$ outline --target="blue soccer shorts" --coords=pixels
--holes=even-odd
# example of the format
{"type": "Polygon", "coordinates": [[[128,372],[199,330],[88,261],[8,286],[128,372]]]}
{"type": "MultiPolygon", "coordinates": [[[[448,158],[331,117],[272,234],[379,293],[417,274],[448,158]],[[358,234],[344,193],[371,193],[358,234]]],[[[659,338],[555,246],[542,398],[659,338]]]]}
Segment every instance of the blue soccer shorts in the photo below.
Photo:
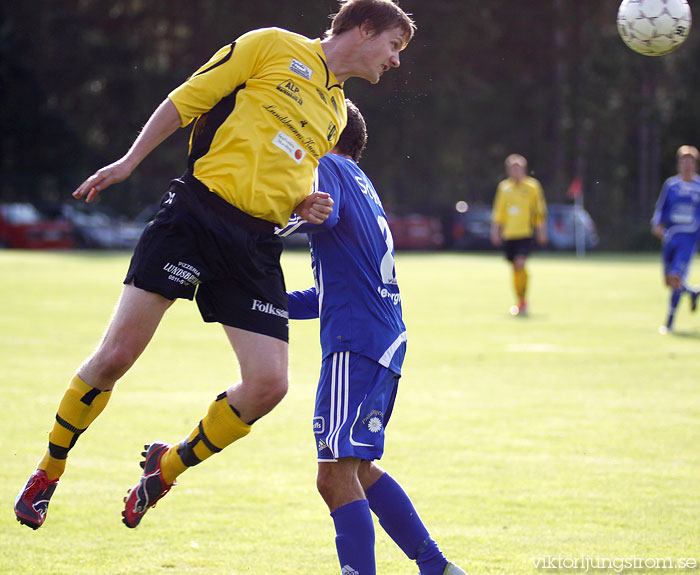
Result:
{"type": "Polygon", "coordinates": [[[664,244],[662,256],[665,276],[675,276],[684,281],[687,275],[692,260],[697,249],[697,240],[695,235],[678,233],[674,235],[664,244]]]}
{"type": "Polygon", "coordinates": [[[317,392],[313,424],[319,462],[335,461],[339,458],[350,457],[366,460],[380,459],[383,453],[385,430],[392,412],[398,386],[399,376],[376,362],[358,354],[350,352],[340,352],[329,355],[323,360],[317,392]]]}

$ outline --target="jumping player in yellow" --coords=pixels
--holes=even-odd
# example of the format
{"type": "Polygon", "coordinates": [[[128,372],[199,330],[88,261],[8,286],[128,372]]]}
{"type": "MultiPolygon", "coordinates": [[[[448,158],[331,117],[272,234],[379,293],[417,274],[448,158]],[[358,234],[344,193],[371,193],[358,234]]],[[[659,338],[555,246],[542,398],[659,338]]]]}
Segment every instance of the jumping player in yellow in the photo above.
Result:
{"type": "Polygon", "coordinates": [[[547,213],[545,200],[540,182],[534,178],[527,175],[527,160],[519,154],[510,154],[505,161],[505,166],[508,177],[499,183],[494,202],[492,212],[491,240],[494,245],[503,247],[506,257],[512,264],[514,286],[518,304],[510,309],[513,315],[523,315],[527,313],[527,293],[528,275],[525,265],[531,249],[534,235],[539,245],[547,244],[546,217],[547,213]]]}
{"type": "Polygon", "coordinates": [[[315,224],[326,220],[333,207],[328,193],[310,193],[318,160],[334,146],[347,121],[343,82],[353,76],[377,83],[384,72],[399,65],[399,55],[415,33],[412,19],[390,0],[343,0],[324,39],[310,39],[278,28],[251,31],[219,51],[159,105],[125,156],[94,173],[72,195],[90,202],[108,186],[126,179],[146,156],[177,129],[193,123],[186,174],[172,181],[162,200],[161,209],[143,233],[132,258],[119,304],[101,343],[72,378],[60,402],[46,452],[14,502],[17,520],[35,530],[44,523],[49,501],[64,470],[68,453],[81,435],[105,407],[117,381],[129,370],[149,343],[167,309],[177,298],[196,299],[204,321],[221,323],[240,364],[241,379],[217,396],[195,428],[177,445],[155,442],[145,447],[142,477],[126,497],[122,520],[129,527],[136,527],[148,509],[169,491],[179,474],[248,434],[253,423],[273,409],[287,392],[288,324],[287,297],[280,262],[281,240],[274,232],[276,226],[285,226],[292,212],[315,224]]]}

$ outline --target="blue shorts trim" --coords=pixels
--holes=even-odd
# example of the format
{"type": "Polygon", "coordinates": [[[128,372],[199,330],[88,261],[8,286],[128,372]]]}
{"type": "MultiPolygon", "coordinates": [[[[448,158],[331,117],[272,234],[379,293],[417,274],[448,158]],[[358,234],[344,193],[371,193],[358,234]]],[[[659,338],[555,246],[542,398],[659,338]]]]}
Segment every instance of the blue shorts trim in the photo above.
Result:
{"type": "Polygon", "coordinates": [[[399,376],[376,362],[358,354],[350,352],[342,352],[329,355],[323,360],[317,392],[313,426],[319,461],[333,461],[343,457],[353,457],[366,460],[380,459],[384,449],[385,428],[391,416],[398,386],[399,376]]]}

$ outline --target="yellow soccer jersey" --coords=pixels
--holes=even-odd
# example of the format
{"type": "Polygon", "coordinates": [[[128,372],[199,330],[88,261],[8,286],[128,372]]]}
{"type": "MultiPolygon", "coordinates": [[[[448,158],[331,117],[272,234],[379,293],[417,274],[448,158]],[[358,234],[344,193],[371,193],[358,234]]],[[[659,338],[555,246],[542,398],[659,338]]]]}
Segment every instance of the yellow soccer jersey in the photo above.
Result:
{"type": "Polygon", "coordinates": [[[313,40],[278,28],[268,28],[253,31],[243,35],[230,45],[222,48],[184,83],[168,95],[180,114],[182,127],[195,120],[190,140],[188,170],[194,177],[234,206],[250,215],[285,226],[293,210],[311,190],[318,160],[336,144],[347,120],[343,88],[327,66],[320,39],[313,40]]]}
{"type": "Polygon", "coordinates": [[[500,182],[498,186],[492,212],[492,222],[501,226],[501,234],[503,238],[508,240],[532,237],[534,232],[534,227],[543,225],[546,220],[546,205],[541,185],[537,179],[526,176],[519,184],[509,177],[500,182]]]}

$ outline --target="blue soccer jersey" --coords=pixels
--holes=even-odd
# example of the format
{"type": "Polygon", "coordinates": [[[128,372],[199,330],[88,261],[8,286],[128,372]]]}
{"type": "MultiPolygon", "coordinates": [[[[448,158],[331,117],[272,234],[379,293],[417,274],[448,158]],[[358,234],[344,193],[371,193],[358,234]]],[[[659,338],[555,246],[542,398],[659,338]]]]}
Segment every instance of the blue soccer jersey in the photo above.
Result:
{"type": "Polygon", "coordinates": [[[676,276],[682,279],[686,277],[693,257],[697,250],[697,245],[700,238],[700,177],[696,175],[689,183],[677,175],[666,180],[662,188],[652,219],[652,225],[660,225],[664,227],[663,248],[662,252],[664,271],[665,276],[676,276]]]}
{"type": "Polygon", "coordinates": [[[698,235],[700,231],[700,176],[696,175],[688,182],[684,181],[680,176],[676,175],[666,180],[663,185],[652,219],[652,225],[663,225],[665,232],[663,240],[667,241],[676,234],[698,235]]]}
{"type": "Polygon", "coordinates": [[[323,359],[334,353],[350,351],[366,357],[400,375],[406,347],[406,331],[402,318],[401,299],[395,273],[393,241],[382,204],[371,182],[353,160],[336,154],[329,154],[320,159],[316,189],[330,194],[334,201],[333,212],[323,224],[313,225],[294,216],[287,227],[280,231],[280,236],[300,231],[309,233],[315,288],[289,293],[289,314],[291,319],[304,319],[320,317],[321,342],[323,359]]]}

